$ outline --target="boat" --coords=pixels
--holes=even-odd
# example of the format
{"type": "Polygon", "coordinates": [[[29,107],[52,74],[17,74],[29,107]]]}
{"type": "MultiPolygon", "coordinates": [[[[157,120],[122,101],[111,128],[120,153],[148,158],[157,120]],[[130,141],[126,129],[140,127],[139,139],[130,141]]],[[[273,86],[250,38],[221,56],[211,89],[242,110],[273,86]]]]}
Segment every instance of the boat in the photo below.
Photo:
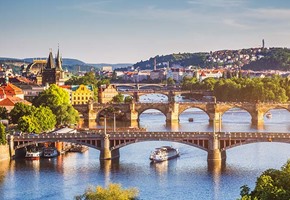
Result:
{"type": "Polygon", "coordinates": [[[26,152],[25,158],[28,160],[39,160],[42,155],[43,155],[43,151],[39,149],[40,150],[30,150],[26,152]]]}
{"type": "Polygon", "coordinates": [[[272,114],[269,112],[267,112],[266,115],[267,118],[272,118],[272,114]]]}
{"type": "Polygon", "coordinates": [[[48,158],[57,157],[59,154],[56,148],[54,147],[48,147],[44,148],[43,152],[43,156],[44,158],[48,158]]]}
{"type": "Polygon", "coordinates": [[[77,144],[79,145],[72,145],[70,149],[69,148],[69,152],[81,152],[82,153],[88,150],[88,147],[86,146],[81,145],[77,144]]]}
{"type": "Polygon", "coordinates": [[[151,154],[149,158],[151,161],[156,162],[160,162],[175,158],[179,156],[179,150],[170,146],[161,146],[163,147],[156,148],[151,154]]]}

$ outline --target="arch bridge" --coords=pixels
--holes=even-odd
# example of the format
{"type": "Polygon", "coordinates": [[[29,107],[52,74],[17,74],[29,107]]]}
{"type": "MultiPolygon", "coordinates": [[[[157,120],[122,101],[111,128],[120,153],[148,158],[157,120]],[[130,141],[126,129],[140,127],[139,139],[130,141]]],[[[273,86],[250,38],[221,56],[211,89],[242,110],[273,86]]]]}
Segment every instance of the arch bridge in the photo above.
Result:
{"type": "Polygon", "coordinates": [[[19,136],[9,136],[8,139],[11,156],[15,155],[15,150],[37,143],[52,142],[68,142],[80,144],[96,149],[100,151],[100,160],[106,160],[120,157],[119,149],[128,145],[139,142],[150,141],[168,141],[186,144],[200,149],[206,151],[208,154],[207,159],[209,164],[218,162],[221,163],[226,160],[226,150],[235,147],[251,143],[264,142],[273,142],[290,143],[290,133],[259,132],[219,132],[215,133],[211,132],[130,132],[123,131],[125,132],[93,132],[61,133],[56,134],[50,133],[45,133],[34,136],[27,135],[19,136]]]}
{"type": "Polygon", "coordinates": [[[142,113],[146,110],[151,109],[155,109],[161,111],[165,115],[167,123],[178,123],[180,115],[186,110],[192,108],[197,108],[205,112],[209,117],[209,122],[214,123],[218,122],[221,123],[222,115],[227,111],[233,108],[240,108],[246,111],[250,114],[252,123],[254,125],[262,125],[264,121],[264,116],[269,110],[274,109],[285,109],[290,111],[290,105],[287,103],[283,104],[279,103],[252,103],[246,102],[242,103],[230,102],[170,102],[148,103],[135,102],[129,103],[117,103],[101,104],[92,102],[86,105],[74,105],[74,108],[78,110],[83,117],[86,123],[84,124],[88,127],[90,127],[90,121],[95,121],[103,110],[110,107],[113,110],[119,110],[122,112],[123,116],[122,120],[129,122],[132,124],[138,124],[139,118],[142,113]]]}

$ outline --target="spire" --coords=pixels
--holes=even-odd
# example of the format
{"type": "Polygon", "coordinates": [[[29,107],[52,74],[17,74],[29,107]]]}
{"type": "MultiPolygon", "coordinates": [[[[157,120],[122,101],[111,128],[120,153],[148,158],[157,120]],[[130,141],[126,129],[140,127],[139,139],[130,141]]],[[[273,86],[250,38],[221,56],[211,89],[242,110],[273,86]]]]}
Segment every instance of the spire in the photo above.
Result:
{"type": "Polygon", "coordinates": [[[56,65],[56,69],[60,71],[63,71],[62,66],[62,59],[59,52],[59,44],[58,46],[58,50],[57,55],[55,61],[56,65]]]}
{"type": "Polygon", "coordinates": [[[54,65],[54,61],[52,53],[52,49],[50,49],[49,58],[48,56],[46,67],[47,69],[51,69],[55,67],[54,65]]]}

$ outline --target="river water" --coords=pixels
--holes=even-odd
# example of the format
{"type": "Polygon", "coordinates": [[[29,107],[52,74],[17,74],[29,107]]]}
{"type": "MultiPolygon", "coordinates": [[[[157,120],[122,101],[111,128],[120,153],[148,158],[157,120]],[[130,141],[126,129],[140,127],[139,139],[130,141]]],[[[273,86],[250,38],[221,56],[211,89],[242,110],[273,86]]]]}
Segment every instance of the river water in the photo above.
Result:
{"type": "MultiPolygon", "coordinates": [[[[75,195],[82,194],[87,187],[99,185],[105,186],[112,182],[119,183],[124,187],[138,187],[140,199],[148,200],[163,199],[185,199],[231,200],[238,199],[241,186],[247,184],[253,189],[257,177],[265,170],[269,168],[279,169],[290,157],[290,145],[282,143],[259,143],[244,145],[227,150],[227,157],[226,164],[221,171],[209,171],[207,167],[207,153],[194,147],[182,144],[163,141],[143,142],[132,144],[120,149],[121,156],[118,162],[109,161],[100,163],[98,150],[92,149],[84,153],[70,153],[51,159],[42,159],[38,161],[27,161],[23,159],[14,160],[10,162],[0,162],[0,199],[10,200],[51,199],[73,199],[75,195]],[[148,158],[151,150],[162,145],[171,145],[180,149],[181,156],[176,159],[151,165],[148,158]]],[[[272,119],[265,118],[264,126],[260,127],[251,126],[251,118],[247,112],[237,109],[232,109],[224,114],[222,120],[222,131],[263,131],[290,132],[290,113],[285,110],[271,110],[272,119]]],[[[168,127],[165,122],[165,116],[158,111],[154,110],[145,111],[140,118],[140,126],[152,131],[178,130],[183,131],[210,131],[214,129],[209,125],[207,115],[200,110],[194,109],[187,109],[180,117],[180,123],[173,127],[168,127]],[[189,122],[187,118],[193,118],[194,122],[189,122]]],[[[120,122],[116,126],[123,126],[120,122]]]]}

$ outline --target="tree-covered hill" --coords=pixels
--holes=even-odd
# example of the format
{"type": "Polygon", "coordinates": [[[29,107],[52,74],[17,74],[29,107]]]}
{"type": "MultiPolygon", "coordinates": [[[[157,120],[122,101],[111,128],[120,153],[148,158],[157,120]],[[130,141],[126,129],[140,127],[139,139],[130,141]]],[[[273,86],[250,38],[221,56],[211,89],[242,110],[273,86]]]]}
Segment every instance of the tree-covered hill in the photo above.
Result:
{"type": "Polygon", "coordinates": [[[173,54],[161,56],[158,55],[154,57],[151,57],[149,60],[137,62],[137,63],[133,65],[135,68],[139,67],[139,69],[152,69],[156,58],[157,68],[163,67],[167,67],[169,61],[169,65],[172,66],[172,64],[179,64],[183,66],[193,65],[196,66],[205,67],[206,59],[208,57],[209,53],[179,53],[177,54],[173,54]]]}
{"type": "Polygon", "coordinates": [[[190,65],[202,68],[223,67],[229,67],[246,69],[251,70],[266,70],[270,69],[275,70],[283,70],[285,71],[290,70],[290,49],[286,48],[248,48],[250,49],[232,50],[222,50],[213,52],[191,53],[182,53],[166,55],[152,57],[145,61],[141,61],[134,64],[134,68],[145,69],[153,69],[154,63],[156,58],[157,68],[162,68],[167,66],[169,61],[170,67],[176,64],[183,66],[190,66],[190,65]]]}
{"type": "Polygon", "coordinates": [[[272,48],[270,49],[265,49],[262,53],[263,57],[260,59],[256,61],[251,62],[243,67],[243,69],[249,69],[258,71],[261,70],[278,70],[289,71],[290,69],[290,49],[286,48],[272,48]]]}

